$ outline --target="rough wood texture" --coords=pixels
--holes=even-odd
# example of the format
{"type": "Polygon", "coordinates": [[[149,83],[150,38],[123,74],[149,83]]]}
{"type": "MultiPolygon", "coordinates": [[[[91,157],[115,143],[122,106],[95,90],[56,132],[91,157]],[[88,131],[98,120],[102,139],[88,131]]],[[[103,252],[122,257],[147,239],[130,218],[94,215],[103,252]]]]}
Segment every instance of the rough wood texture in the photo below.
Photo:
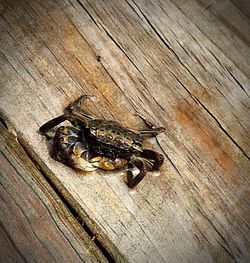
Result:
{"type": "Polygon", "coordinates": [[[220,262],[246,262],[250,260],[249,203],[249,157],[250,153],[249,90],[249,22],[246,1],[183,1],[179,0],[97,1],[74,0],[38,1],[10,0],[2,3],[0,22],[1,33],[0,42],[1,95],[0,106],[2,116],[32,156],[78,213],[117,262],[220,262]],[[151,147],[165,154],[166,161],[158,177],[149,175],[131,192],[123,182],[121,172],[107,173],[99,171],[85,176],[66,167],[50,158],[45,139],[38,132],[39,125],[62,113],[64,106],[82,94],[95,94],[101,99],[97,102],[84,104],[98,116],[117,120],[128,126],[136,128],[144,126],[133,113],[138,111],[157,124],[165,126],[168,131],[149,141],[151,147]]]}
{"type": "Polygon", "coordinates": [[[10,136],[0,124],[0,220],[0,262],[107,262],[103,256],[90,238],[83,230],[80,225],[72,216],[35,167],[13,136],[10,136]]]}

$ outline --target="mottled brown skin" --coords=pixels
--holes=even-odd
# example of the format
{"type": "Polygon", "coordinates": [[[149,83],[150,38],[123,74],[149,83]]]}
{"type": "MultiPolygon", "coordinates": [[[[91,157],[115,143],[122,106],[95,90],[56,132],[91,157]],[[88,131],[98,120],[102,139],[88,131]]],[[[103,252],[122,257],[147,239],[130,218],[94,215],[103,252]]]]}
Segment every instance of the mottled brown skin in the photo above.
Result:
{"type": "Polygon", "coordinates": [[[40,131],[44,134],[55,126],[66,120],[70,121],[73,126],[62,126],[57,129],[53,140],[52,155],[55,159],[68,165],[76,169],[87,172],[92,171],[98,168],[105,170],[112,170],[127,167],[127,186],[134,187],[143,179],[147,172],[160,169],[164,161],[163,155],[152,150],[142,148],[144,136],[151,136],[155,135],[166,130],[162,127],[156,127],[139,115],[145,122],[148,128],[147,130],[136,131],[125,127],[114,121],[109,121],[101,119],[97,119],[84,110],[80,108],[81,103],[91,96],[85,95],[79,98],[67,107],[64,114],[49,121],[40,127],[40,131]],[[134,167],[140,171],[135,177],[133,174],[134,167]]]}

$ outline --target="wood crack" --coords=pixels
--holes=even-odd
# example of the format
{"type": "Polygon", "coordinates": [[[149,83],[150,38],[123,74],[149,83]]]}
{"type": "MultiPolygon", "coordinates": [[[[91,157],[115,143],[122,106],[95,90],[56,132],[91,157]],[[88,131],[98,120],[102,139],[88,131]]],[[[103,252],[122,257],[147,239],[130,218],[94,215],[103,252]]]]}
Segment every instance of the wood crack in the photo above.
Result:
{"type": "Polygon", "coordinates": [[[201,209],[201,208],[197,206],[196,208],[198,209],[198,210],[202,215],[210,224],[221,239],[224,243],[225,245],[226,243],[227,247],[224,245],[218,240],[217,240],[218,242],[228,254],[234,261],[234,262],[238,262],[237,261],[231,250],[229,245],[227,241],[217,228],[215,226],[212,222],[201,209]]]}
{"type": "MultiPolygon", "coordinates": [[[[80,0],[77,0],[78,3],[84,10],[89,16],[94,23],[98,28],[100,28],[96,21],[94,19],[90,12],[87,10],[80,0]]],[[[71,4],[73,7],[73,3],[72,5],[71,1],[69,1],[71,4]]]]}
{"type": "Polygon", "coordinates": [[[106,249],[104,245],[98,240],[92,238],[96,236],[95,235],[83,220],[82,218],[75,210],[70,204],[68,201],[61,193],[56,187],[51,180],[43,170],[42,168],[32,156],[33,155],[30,155],[29,151],[26,147],[22,142],[23,141],[19,139],[18,141],[20,145],[21,145],[23,149],[29,157],[30,159],[35,165],[39,170],[39,171],[43,176],[49,185],[58,196],[63,203],[67,208],[69,211],[78,222],[79,224],[83,229],[90,237],[100,250],[103,255],[105,256],[108,261],[112,263],[115,262],[112,256],[106,249]]]}
{"type": "Polygon", "coordinates": [[[238,85],[243,91],[247,96],[248,97],[250,97],[250,96],[247,92],[243,86],[237,79],[233,74],[228,66],[224,66],[214,53],[209,49],[207,49],[209,52],[218,63],[222,68],[226,70],[238,85]]]}
{"type": "MultiPolygon", "coordinates": [[[[53,216],[49,208],[46,203],[44,203],[39,195],[37,194],[29,183],[29,182],[25,180],[21,175],[20,177],[30,189],[34,194],[41,202],[45,206],[48,213],[52,221],[53,221],[57,228],[66,240],[67,240],[71,247],[79,257],[82,261],[83,259],[81,256],[72,244],[70,239],[67,237],[59,226],[57,222],[53,216]]],[[[56,259],[53,256],[53,255],[44,244],[34,230],[30,221],[26,214],[22,208],[8,193],[9,196],[20,210],[21,210],[24,217],[25,217],[28,222],[33,234],[35,235],[37,239],[48,252],[53,258],[56,263],[56,259]]],[[[2,153],[6,159],[14,170],[19,174],[19,172],[9,159],[8,156],[7,157],[3,151],[2,153]]],[[[6,192],[7,194],[7,191],[6,192]]]]}
{"type": "Polygon", "coordinates": [[[244,88],[243,86],[239,81],[233,74],[230,70],[229,67],[225,67],[228,72],[230,75],[235,81],[238,85],[244,92],[250,99],[250,96],[244,88]]]}
{"type": "MultiPolygon", "coordinates": [[[[88,262],[96,258],[116,262],[169,262],[215,261],[224,262],[247,261],[250,256],[247,246],[249,241],[248,198],[249,143],[247,115],[249,98],[248,79],[247,46],[240,34],[247,38],[247,21],[242,11],[247,4],[236,4],[242,8],[238,10],[229,0],[213,5],[213,14],[204,11],[198,0],[191,1],[189,6],[178,0],[125,0],[95,1],[87,0],[25,1],[12,0],[0,5],[0,30],[2,37],[0,41],[0,113],[6,121],[10,132],[16,135],[21,144],[15,144],[16,137],[8,143],[0,138],[10,152],[5,151],[25,181],[21,180],[2,155],[0,161],[3,172],[0,180],[9,192],[26,214],[30,222],[23,217],[19,208],[11,200],[3,190],[0,197],[5,217],[0,220],[27,260],[31,256],[28,250],[36,251],[36,247],[53,260],[31,231],[29,223],[57,261],[74,258],[79,262],[79,256],[72,247],[88,262]],[[164,155],[165,161],[156,178],[150,176],[131,192],[126,187],[121,178],[104,176],[101,170],[85,176],[51,159],[45,140],[37,131],[46,116],[51,116],[59,111],[64,100],[72,101],[80,93],[97,95],[100,101],[87,103],[90,111],[105,119],[122,119],[130,126],[136,125],[136,119],[130,113],[141,112],[155,123],[162,122],[167,129],[167,134],[149,139],[145,146],[152,145],[153,149],[164,155]],[[35,242],[22,242],[22,232],[25,228],[35,242]],[[10,147],[11,142],[17,146],[22,145],[29,156],[10,147]],[[61,198],[47,182],[48,180],[68,202],[67,208],[61,198]],[[18,213],[17,222],[11,219],[14,209],[18,213]],[[210,222],[197,210],[196,205],[209,218],[210,222]],[[32,170],[32,162],[42,171],[32,170]],[[29,185],[39,196],[39,200],[30,190],[29,185]],[[9,202],[7,207],[2,200],[2,196],[9,202]],[[44,228],[40,223],[39,218],[47,224],[44,228]],[[20,167],[26,164],[31,158],[30,166],[20,167]],[[227,21],[233,14],[236,20],[227,21]],[[222,24],[218,19],[218,15],[224,19],[222,24]],[[41,208],[32,213],[35,206],[41,208]],[[54,242],[51,249],[49,242],[54,242]],[[106,259],[103,254],[107,250],[106,259]]],[[[3,237],[0,251],[7,257],[10,250],[14,258],[22,260],[0,226],[3,237]]]]}
{"type": "Polygon", "coordinates": [[[157,144],[161,150],[164,155],[168,160],[171,164],[177,173],[182,179],[185,183],[183,176],[182,175],[173,162],[169,157],[166,152],[160,144],[156,136],[155,140],[156,139],[157,144]]]}
{"type": "Polygon", "coordinates": [[[178,55],[174,50],[174,49],[170,47],[170,46],[162,36],[157,30],[147,17],[142,11],[136,3],[134,1],[134,3],[140,11],[143,16],[149,25],[157,36],[168,49],[173,53],[176,58],[180,63],[188,72],[203,89],[205,90],[205,88],[202,84],[191,71],[181,60],[178,55]]]}
{"type": "MultiPolygon", "coordinates": [[[[24,218],[26,219],[31,230],[31,231],[38,241],[44,248],[53,259],[56,263],[56,260],[49,250],[48,249],[41,240],[34,230],[30,221],[26,214],[22,208],[16,201],[16,200],[12,198],[10,194],[3,188],[3,189],[7,194],[9,197],[15,204],[20,210],[24,218]]],[[[16,170],[16,166],[15,168],[10,161],[9,162],[8,156],[6,156],[4,152],[1,151],[1,152],[4,156],[13,169],[18,173],[18,170],[16,170]]],[[[50,218],[55,222],[56,226],[57,225],[53,217],[50,218]]],[[[32,192],[34,192],[32,188],[31,187],[32,192]]],[[[22,176],[21,178],[23,179],[22,176]]],[[[48,209],[47,210],[49,213],[48,209]]],[[[72,248],[74,249],[73,246],[72,248]]],[[[36,195],[37,197],[37,194],[36,195]]]]}
{"type": "Polygon", "coordinates": [[[248,160],[250,160],[250,156],[248,156],[248,155],[244,150],[234,139],[222,125],[218,120],[212,113],[197,97],[193,95],[183,83],[173,74],[173,75],[176,79],[181,85],[188,93],[194,101],[200,105],[208,114],[208,115],[212,117],[212,118],[218,126],[231,141],[244,155],[248,160]]]}
{"type": "MultiPolygon", "coordinates": [[[[195,221],[195,220],[192,216],[188,210],[185,211],[189,214],[189,215],[192,220],[193,220],[193,224],[195,225],[199,232],[206,241],[210,244],[212,244],[210,242],[200,228],[195,221]]],[[[202,243],[201,241],[200,243],[202,243]]]]}
{"type": "Polygon", "coordinates": [[[4,226],[0,220],[0,226],[3,230],[6,236],[11,244],[14,248],[15,250],[22,259],[24,262],[28,262],[25,258],[24,256],[19,249],[13,240],[10,234],[9,234],[7,230],[4,226]]]}

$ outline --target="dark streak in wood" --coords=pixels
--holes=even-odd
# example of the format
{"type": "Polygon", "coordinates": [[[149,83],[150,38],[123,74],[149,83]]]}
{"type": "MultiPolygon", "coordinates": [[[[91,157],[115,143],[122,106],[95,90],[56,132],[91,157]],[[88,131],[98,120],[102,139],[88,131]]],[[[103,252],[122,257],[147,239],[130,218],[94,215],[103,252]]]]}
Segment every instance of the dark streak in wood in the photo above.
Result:
{"type": "Polygon", "coordinates": [[[23,262],[27,262],[27,261],[24,256],[16,245],[11,236],[8,232],[0,220],[0,226],[7,238],[13,247],[16,253],[20,256],[23,261],[23,262]]]}
{"type": "MultiPolygon", "coordinates": [[[[17,219],[19,218],[20,231],[26,231],[20,239],[12,232],[4,226],[5,217],[9,216],[5,209],[2,212],[0,226],[4,230],[14,249],[22,258],[25,262],[29,262],[29,256],[26,251],[25,254],[21,253],[22,245],[21,240],[31,238],[25,242],[31,242],[31,249],[37,249],[30,259],[35,260],[36,257],[40,258],[43,254],[45,260],[50,255],[56,263],[58,260],[58,248],[55,242],[55,237],[57,237],[57,241],[59,245],[63,245],[65,256],[66,259],[71,253],[71,258],[77,261],[84,262],[93,262],[87,257],[88,249],[93,249],[89,245],[85,235],[81,236],[83,230],[79,231],[79,227],[60,202],[53,199],[55,196],[52,190],[44,183],[42,178],[37,185],[37,175],[39,179],[39,174],[21,148],[1,126],[1,154],[5,160],[1,165],[3,172],[18,174],[20,176],[15,176],[15,181],[11,183],[12,177],[8,177],[4,174],[0,173],[2,190],[0,192],[4,194],[8,198],[4,201],[5,205],[9,205],[12,212],[16,213],[17,219]],[[39,235],[44,238],[44,232],[41,236],[41,228],[45,233],[47,228],[50,231],[54,228],[54,232],[49,233],[48,238],[51,236],[50,243],[44,243],[41,239],[39,235]],[[23,206],[29,201],[31,210],[27,214],[27,207],[23,206]],[[35,243],[36,238],[45,250],[44,251],[35,243]],[[35,223],[38,218],[45,220],[38,225],[35,223]],[[16,189],[22,190],[14,195],[10,194],[17,190],[16,189]],[[48,244],[53,245],[54,251],[48,248],[48,244]],[[70,231],[66,230],[70,224],[72,228],[70,231]],[[85,245],[79,240],[85,238],[85,245]],[[17,245],[12,237],[19,241],[17,245]],[[6,189],[7,184],[11,184],[11,187],[6,189]],[[71,247],[72,251],[70,249],[66,250],[67,245],[71,247]],[[20,220],[20,212],[22,216],[24,220],[20,220]],[[57,233],[61,233],[62,236],[59,238],[57,233]],[[15,155],[18,153],[19,155],[21,151],[23,156],[15,155]],[[77,233],[74,232],[77,227],[79,232],[77,233]],[[62,210],[65,214],[60,215],[62,210]],[[43,188],[38,189],[38,185],[43,188]],[[83,246],[80,251],[79,246],[83,246]],[[34,177],[30,178],[31,173],[34,177]],[[39,202],[40,206],[36,206],[39,202]],[[5,142],[2,141],[5,137],[5,142]],[[46,223],[46,226],[42,226],[46,223]]],[[[98,262],[100,258],[105,261],[100,255],[98,250],[95,258],[98,262]]],[[[24,242],[22,246],[26,246],[24,242]]],[[[9,222],[10,225],[14,223],[9,222]]]]}

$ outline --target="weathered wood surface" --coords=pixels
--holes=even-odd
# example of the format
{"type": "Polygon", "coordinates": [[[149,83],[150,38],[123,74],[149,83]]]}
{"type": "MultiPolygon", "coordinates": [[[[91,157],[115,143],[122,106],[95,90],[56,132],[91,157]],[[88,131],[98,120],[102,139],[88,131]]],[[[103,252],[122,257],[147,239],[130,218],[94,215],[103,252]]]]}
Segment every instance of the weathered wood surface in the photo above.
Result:
{"type": "Polygon", "coordinates": [[[246,9],[247,1],[183,1],[179,0],[135,1],[86,1],[82,0],[30,1],[10,1],[2,2],[0,21],[1,34],[0,39],[1,98],[0,103],[2,117],[17,134],[18,139],[97,237],[116,262],[244,262],[250,261],[249,204],[249,157],[250,153],[249,126],[249,71],[249,13],[246,9]],[[44,139],[38,132],[39,125],[62,113],[65,106],[81,94],[95,94],[101,99],[97,102],[84,104],[98,116],[117,120],[135,129],[144,125],[132,114],[137,111],[156,123],[167,128],[166,132],[149,141],[152,148],[165,154],[166,161],[158,177],[149,175],[131,192],[124,183],[121,172],[107,173],[99,171],[85,176],[51,159],[44,139]]]}
{"type": "Polygon", "coordinates": [[[14,136],[10,136],[1,125],[0,130],[0,216],[0,262],[103,262],[107,262],[105,258],[82,228],[80,224],[76,221],[36,168],[24,151],[16,141],[14,136]]]}

